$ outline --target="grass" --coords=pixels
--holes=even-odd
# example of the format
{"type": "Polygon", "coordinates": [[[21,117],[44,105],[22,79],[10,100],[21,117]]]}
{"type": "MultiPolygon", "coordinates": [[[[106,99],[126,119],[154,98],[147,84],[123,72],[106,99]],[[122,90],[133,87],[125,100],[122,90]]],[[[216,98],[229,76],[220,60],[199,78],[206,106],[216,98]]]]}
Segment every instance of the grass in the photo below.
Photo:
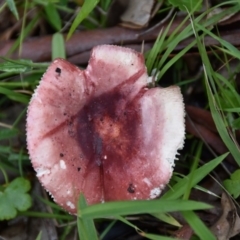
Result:
{"type": "MultiPolygon", "coordinates": [[[[175,228],[182,225],[170,213],[178,211],[194,231],[197,239],[217,239],[196,213],[200,210],[206,210],[210,208],[209,204],[194,201],[189,199],[193,190],[197,188],[207,193],[208,189],[201,188],[201,182],[212,174],[222,163],[230,152],[235,162],[240,167],[240,150],[236,138],[236,130],[240,129],[239,119],[240,99],[234,76],[240,71],[240,64],[234,73],[230,65],[232,59],[240,60],[240,53],[238,49],[223,39],[215,32],[211,31],[214,25],[225,16],[240,11],[240,5],[235,1],[228,1],[229,7],[219,13],[206,19],[207,14],[213,10],[209,9],[195,17],[195,10],[199,7],[198,5],[190,11],[180,25],[168,36],[168,32],[174,19],[172,18],[166,29],[162,29],[151,50],[145,56],[147,69],[149,74],[154,73],[157,83],[161,84],[170,71],[181,71],[184,56],[193,46],[197,47],[202,63],[203,71],[199,79],[183,79],[180,74],[176,74],[172,83],[181,86],[183,94],[187,96],[187,89],[193,87],[196,82],[200,83],[206,98],[205,107],[210,110],[218,132],[226,146],[229,152],[222,155],[207,157],[208,161],[203,164],[201,160],[206,152],[203,141],[194,139],[187,134],[188,145],[177,163],[184,168],[183,172],[175,172],[167,190],[159,199],[151,201],[134,201],[112,202],[87,206],[84,196],[80,195],[77,220],[72,216],[62,211],[60,207],[46,198],[38,200],[53,212],[18,211],[17,216],[23,216],[39,218],[51,218],[56,220],[58,224],[64,226],[59,239],[65,239],[70,232],[77,227],[80,239],[103,239],[114,226],[119,221],[136,230],[138,234],[148,239],[176,239],[143,230],[133,221],[129,220],[129,216],[134,216],[138,219],[141,214],[146,214],[175,228]],[[228,79],[221,74],[213,67],[203,40],[209,35],[220,43],[217,47],[212,47],[211,51],[218,59],[222,61],[222,65],[228,69],[230,78],[228,79]],[[191,43],[178,52],[174,52],[175,48],[187,37],[194,37],[191,43]],[[105,222],[110,223],[100,233],[95,226],[105,222]],[[183,30],[179,31],[186,22],[190,23],[183,30]],[[169,58],[171,54],[175,55],[169,58]]],[[[35,63],[26,59],[11,60],[8,56],[3,56],[0,66],[0,113],[0,170],[7,186],[12,179],[12,174],[16,179],[19,175],[31,182],[33,177],[33,171],[29,171],[30,163],[25,146],[25,134],[21,124],[25,121],[26,109],[32,94],[48,64],[44,63],[35,63]],[[18,114],[8,120],[11,115],[6,106],[16,107],[18,114]]],[[[0,7],[0,12],[9,6],[13,15],[22,22],[20,32],[9,52],[9,54],[18,48],[21,52],[22,43],[42,18],[52,27],[54,34],[52,42],[52,59],[59,57],[66,58],[66,53],[64,47],[63,30],[67,24],[61,18],[60,14],[71,14],[75,12],[62,2],[60,3],[40,1],[31,2],[26,0],[23,7],[24,11],[22,18],[19,18],[18,8],[22,7],[13,1],[9,1],[4,5],[0,7]],[[35,7],[37,14],[30,20],[26,20],[31,7],[35,7]]],[[[86,28],[92,29],[98,26],[105,27],[107,17],[102,12],[100,19],[96,17],[95,7],[101,8],[106,13],[110,5],[110,1],[105,0],[85,2],[70,25],[68,36],[70,38],[80,23],[86,28]]],[[[42,232],[39,232],[35,239],[41,239],[42,232]]],[[[225,2],[213,8],[218,8],[227,4],[225,2]]]]}

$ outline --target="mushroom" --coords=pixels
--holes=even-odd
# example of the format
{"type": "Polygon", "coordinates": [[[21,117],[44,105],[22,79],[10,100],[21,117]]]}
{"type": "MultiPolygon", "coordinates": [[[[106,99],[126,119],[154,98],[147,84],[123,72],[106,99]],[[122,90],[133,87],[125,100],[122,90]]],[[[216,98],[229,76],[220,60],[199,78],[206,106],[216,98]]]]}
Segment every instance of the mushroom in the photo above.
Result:
{"type": "Polygon", "coordinates": [[[93,204],[106,201],[152,199],[157,198],[171,177],[177,151],[183,147],[185,133],[183,100],[179,87],[173,86],[166,88],[157,87],[149,89],[147,86],[148,78],[143,56],[131,49],[109,45],[103,45],[94,47],[86,70],[82,70],[63,59],[57,59],[53,61],[42,78],[29,104],[27,118],[27,146],[32,164],[40,181],[57,203],[73,215],[77,213],[76,207],[80,192],[84,194],[88,204],[93,204]]]}

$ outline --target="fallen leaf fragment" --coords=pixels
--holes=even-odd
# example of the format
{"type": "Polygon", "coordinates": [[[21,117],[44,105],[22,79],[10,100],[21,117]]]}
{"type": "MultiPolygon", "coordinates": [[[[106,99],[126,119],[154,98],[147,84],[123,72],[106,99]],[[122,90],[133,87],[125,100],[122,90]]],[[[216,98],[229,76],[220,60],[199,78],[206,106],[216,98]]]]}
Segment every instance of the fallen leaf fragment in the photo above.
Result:
{"type": "Polygon", "coordinates": [[[122,13],[121,20],[122,21],[121,25],[126,27],[135,28],[141,28],[147,26],[149,22],[151,17],[151,13],[155,2],[154,0],[128,0],[128,3],[127,8],[123,14],[122,13]]]}
{"type": "Polygon", "coordinates": [[[223,192],[222,196],[221,203],[223,210],[223,212],[221,216],[215,224],[211,227],[211,231],[214,233],[218,240],[227,240],[236,235],[240,232],[240,219],[237,213],[237,210],[234,204],[229,196],[224,192],[223,192]]]}

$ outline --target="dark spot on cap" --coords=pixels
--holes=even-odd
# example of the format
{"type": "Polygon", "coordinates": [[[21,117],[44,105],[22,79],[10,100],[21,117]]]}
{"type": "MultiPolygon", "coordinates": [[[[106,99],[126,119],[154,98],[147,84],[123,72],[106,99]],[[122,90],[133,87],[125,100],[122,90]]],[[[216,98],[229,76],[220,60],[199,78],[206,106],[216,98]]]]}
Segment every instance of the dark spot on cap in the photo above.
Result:
{"type": "Polygon", "coordinates": [[[80,167],[77,168],[78,172],[82,169],[80,167]]]}
{"type": "Polygon", "coordinates": [[[60,77],[61,71],[61,69],[57,67],[55,70],[56,74],[57,72],[60,77]]]}
{"type": "Polygon", "coordinates": [[[62,153],[60,153],[60,157],[63,157],[65,155],[62,153]]]}
{"type": "Polygon", "coordinates": [[[131,183],[130,183],[127,190],[129,193],[134,193],[135,192],[135,188],[133,184],[131,183]]]}

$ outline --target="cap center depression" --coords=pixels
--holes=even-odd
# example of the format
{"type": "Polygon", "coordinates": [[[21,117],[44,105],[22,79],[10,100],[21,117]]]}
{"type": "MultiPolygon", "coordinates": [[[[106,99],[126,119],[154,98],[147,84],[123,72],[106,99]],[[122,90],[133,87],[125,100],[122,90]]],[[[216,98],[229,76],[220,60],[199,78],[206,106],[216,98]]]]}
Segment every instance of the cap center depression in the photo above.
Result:
{"type": "Polygon", "coordinates": [[[101,95],[89,101],[77,115],[77,133],[77,140],[81,147],[86,158],[100,165],[105,158],[117,159],[126,159],[131,153],[137,138],[137,130],[136,128],[139,124],[140,119],[139,112],[136,105],[136,101],[132,100],[130,103],[125,100],[125,96],[119,93],[118,87],[112,91],[101,95]]]}

